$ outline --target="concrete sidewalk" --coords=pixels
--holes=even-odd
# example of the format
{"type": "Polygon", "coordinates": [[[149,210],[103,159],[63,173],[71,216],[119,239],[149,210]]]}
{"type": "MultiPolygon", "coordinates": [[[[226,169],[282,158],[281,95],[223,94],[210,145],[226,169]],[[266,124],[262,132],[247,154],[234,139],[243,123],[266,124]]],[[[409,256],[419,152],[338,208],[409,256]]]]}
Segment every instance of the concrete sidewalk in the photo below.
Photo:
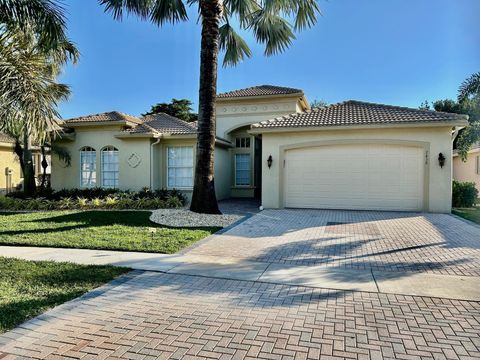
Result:
{"type": "Polygon", "coordinates": [[[136,270],[155,271],[159,272],[225,279],[262,282],[276,284],[302,286],[327,289],[359,291],[435,297],[463,300],[480,301],[480,278],[471,276],[442,275],[422,272],[382,272],[368,269],[360,270],[355,270],[338,267],[328,267],[316,265],[297,265],[265,262],[247,261],[243,259],[211,256],[181,254],[167,255],[161,254],[95,250],[24,247],[0,246],[0,256],[11,257],[36,261],[46,260],[61,262],[72,262],[80,264],[108,265],[129,267],[136,270]]]}

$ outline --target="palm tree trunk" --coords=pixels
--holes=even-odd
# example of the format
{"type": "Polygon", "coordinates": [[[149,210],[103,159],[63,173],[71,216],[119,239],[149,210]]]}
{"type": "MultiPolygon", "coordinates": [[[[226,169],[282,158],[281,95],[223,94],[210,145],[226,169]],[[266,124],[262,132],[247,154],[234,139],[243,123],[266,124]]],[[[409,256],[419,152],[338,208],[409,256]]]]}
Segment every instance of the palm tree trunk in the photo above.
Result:
{"type": "Polygon", "coordinates": [[[35,177],[32,158],[32,154],[30,148],[30,140],[28,134],[24,134],[23,155],[23,160],[24,166],[23,170],[24,180],[24,192],[26,196],[34,196],[36,188],[35,181],[35,177]]]}
{"type": "Polygon", "coordinates": [[[17,137],[15,137],[15,142],[14,151],[18,158],[20,163],[20,167],[24,172],[24,160],[23,149],[21,145],[20,139],[17,137]]]}
{"type": "Polygon", "coordinates": [[[197,147],[194,186],[190,210],[201,213],[220,214],[215,193],[214,178],[214,155],[216,124],[215,103],[216,99],[218,54],[219,50],[219,27],[220,17],[222,13],[222,0],[200,0],[199,4],[202,21],[201,55],[200,68],[199,114],[198,125],[197,147]]]}

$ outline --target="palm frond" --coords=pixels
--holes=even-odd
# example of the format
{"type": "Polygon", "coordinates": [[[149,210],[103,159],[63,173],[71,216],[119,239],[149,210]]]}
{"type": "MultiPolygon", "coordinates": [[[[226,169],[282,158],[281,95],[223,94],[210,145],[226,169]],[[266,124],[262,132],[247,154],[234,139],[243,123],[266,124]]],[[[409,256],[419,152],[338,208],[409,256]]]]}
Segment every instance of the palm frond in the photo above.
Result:
{"type": "Polygon", "coordinates": [[[288,21],[281,17],[263,9],[256,12],[252,15],[252,19],[249,26],[252,30],[257,41],[265,45],[265,55],[270,56],[282,52],[287,49],[295,38],[291,25],[288,21]]]}
{"type": "Polygon", "coordinates": [[[187,12],[183,3],[182,0],[159,0],[155,1],[151,11],[150,18],[152,22],[158,25],[162,25],[167,22],[175,23],[188,20],[187,12]]]}
{"type": "Polygon", "coordinates": [[[247,44],[240,35],[238,35],[230,25],[231,24],[227,23],[220,27],[220,49],[225,51],[223,66],[236,65],[246,57],[251,57],[252,54],[250,49],[247,44]]]}
{"type": "Polygon", "coordinates": [[[124,12],[132,14],[137,16],[144,20],[148,20],[157,25],[162,25],[167,22],[174,23],[187,20],[188,18],[185,6],[182,0],[99,0],[99,3],[105,7],[105,11],[112,13],[115,19],[120,20],[123,18],[124,12]]]}
{"type": "Polygon", "coordinates": [[[316,0],[295,0],[287,2],[290,4],[292,14],[295,18],[295,24],[294,26],[295,30],[303,30],[311,27],[315,25],[317,21],[317,17],[320,13],[320,8],[316,0]]]}
{"type": "Polygon", "coordinates": [[[39,46],[46,49],[50,49],[59,43],[67,39],[66,32],[66,22],[64,14],[64,9],[59,1],[51,0],[0,0],[0,22],[6,26],[6,30],[11,32],[12,28],[20,27],[23,31],[28,27],[32,27],[34,31],[39,37],[39,46]]]}
{"type": "Polygon", "coordinates": [[[60,101],[66,98],[69,94],[69,86],[56,83],[56,74],[52,69],[52,60],[36,47],[35,39],[28,35],[24,36],[19,32],[16,36],[6,33],[0,36],[0,122],[6,129],[12,129],[16,126],[21,126],[23,132],[28,134],[39,143],[50,136],[50,132],[58,128],[56,122],[59,117],[56,107],[60,101]]]}
{"type": "Polygon", "coordinates": [[[257,11],[261,10],[261,6],[259,4],[256,0],[224,0],[225,13],[229,14],[230,16],[234,16],[238,17],[241,27],[247,27],[250,22],[252,15],[257,11]]]}
{"type": "Polygon", "coordinates": [[[105,12],[110,12],[116,20],[122,20],[124,10],[137,16],[144,20],[148,19],[150,11],[152,4],[152,0],[99,0],[100,5],[105,6],[105,12]]]}
{"type": "Polygon", "coordinates": [[[463,161],[466,161],[468,157],[468,153],[472,146],[479,141],[480,137],[480,121],[472,123],[464,129],[458,138],[456,143],[457,149],[463,161]]]}
{"type": "Polygon", "coordinates": [[[478,72],[473,74],[462,83],[459,89],[458,94],[458,101],[460,102],[464,102],[467,98],[471,96],[476,95],[480,96],[480,72],[478,72]]]}

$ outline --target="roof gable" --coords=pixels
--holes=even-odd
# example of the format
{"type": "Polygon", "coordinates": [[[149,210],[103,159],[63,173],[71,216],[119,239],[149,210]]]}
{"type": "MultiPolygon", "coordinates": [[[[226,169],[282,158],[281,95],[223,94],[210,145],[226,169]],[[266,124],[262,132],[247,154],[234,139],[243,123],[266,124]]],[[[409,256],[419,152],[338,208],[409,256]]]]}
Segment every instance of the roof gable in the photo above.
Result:
{"type": "Polygon", "coordinates": [[[128,122],[136,124],[139,124],[143,122],[139,118],[126,114],[116,111],[110,111],[112,112],[107,112],[89,115],[68,119],[64,121],[64,124],[67,125],[79,123],[99,123],[103,124],[111,122],[128,122]]]}
{"type": "Polygon", "coordinates": [[[88,115],[70,119],[64,121],[63,126],[66,127],[73,126],[76,124],[81,124],[104,125],[111,123],[116,123],[123,122],[133,127],[124,130],[125,133],[136,134],[168,134],[173,135],[196,134],[196,123],[189,123],[165,113],[160,113],[149,115],[139,118],[116,111],[88,115]]]}
{"type": "Polygon", "coordinates": [[[466,121],[468,117],[463,115],[395,106],[350,100],[348,101],[306,111],[301,113],[297,113],[253,124],[252,128],[288,128],[311,127],[346,126],[371,125],[405,124],[416,123],[428,123],[460,121],[466,121]]]}
{"type": "Polygon", "coordinates": [[[134,128],[126,130],[128,132],[133,134],[152,133],[158,133],[174,135],[196,134],[197,132],[196,123],[189,123],[165,113],[155,113],[157,114],[148,115],[142,118],[142,123],[134,128]]]}
{"type": "Polygon", "coordinates": [[[7,143],[11,144],[15,143],[15,139],[12,137],[4,133],[1,133],[0,131],[0,143],[7,143]]]}
{"type": "Polygon", "coordinates": [[[296,94],[303,95],[303,91],[300,89],[285,87],[269,85],[262,85],[241,89],[235,90],[218,94],[217,99],[235,98],[250,97],[254,97],[282,95],[296,94]]]}

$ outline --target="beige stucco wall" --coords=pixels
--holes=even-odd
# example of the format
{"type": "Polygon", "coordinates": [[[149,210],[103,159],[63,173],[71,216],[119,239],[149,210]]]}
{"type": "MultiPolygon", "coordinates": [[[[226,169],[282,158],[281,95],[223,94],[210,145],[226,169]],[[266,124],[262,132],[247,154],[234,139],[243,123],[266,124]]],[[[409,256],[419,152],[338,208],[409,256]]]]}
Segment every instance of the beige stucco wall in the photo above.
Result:
{"type": "Polygon", "coordinates": [[[17,185],[21,184],[23,180],[21,176],[21,172],[20,163],[17,156],[13,152],[13,145],[6,143],[0,143],[0,194],[6,191],[7,182],[6,169],[11,169],[11,176],[12,188],[14,189],[17,185]]]}
{"type": "Polygon", "coordinates": [[[84,127],[76,129],[76,136],[74,141],[59,141],[58,143],[69,151],[71,155],[71,166],[68,167],[55,156],[52,157],[52,188],[57,190],[64,188],[76,188],[80,187],[80,149],[86,146],[92,147],[96,150],[97,186],[101,186],[101,149],[109,145],[116,147],[119,151],[119,189],[139,190],[144,187],[150,187],[150,144],[152,140],[143,138],[130,138],[126,140],[117,138],[113,135],[120,130],[118,126],[114,127],[108,127],[84,127]],[[134,154],[141,160],[136,166],[129,165],[128,158],[134,154]]]}
{"type": "MultiPolygon", "coordinates": [[[[196,150],[196,139],[191,137],[161,138],[157,144],[157,139],[141,138],[116,138],[115,134],[120,130],[118,126],[102,127],[87,127],[77,128],[74,141],[63,140],[57,142],[70,152],[72,159],[70,167],[66,167],[64,163],[54,156],[52,160],[52,187],[57,190],[64,188],[80,188],[80,149],[86,146],[93,147],[97,152],[97,186],[101,186],[101,149],[110,145],[116,147],[119,151],[119,189],[139,190],[146,186],[155,189],[167,188],[167,150],[169,146],[192,146],[194,151],[194,159],[196,150]],[[133,154],[137,155],[141,162],[136,166],[132,166],[127,159],[133,154]],[[152,171],[150,165],[152,160],[152,171]]],[[[215,170],[217,195],[219,199],[229,198],[230,194],[230,166],[228,149],[217,147],[215,170]]],[[[181,189],[190,200],[192,189],[181,189]]]]}
{"type": "Polygon", "coordinates": [[[425,170],[426,211],[447,213],[451,211],[451,183],[452,177],[451,172],[452,166],[451,162],[452,154],[451,127],[425,128],[410,128],[371,129],[359,130],[331,130],[299,132],[267,133],[262,134],[263,141],[262,158],[264,162],[262,173],[262,205],[266,208],[283,208],[283,163],[285,148],[298,145],[302,146],[325,145],[329,143],[355,142],[366,143],[372,142],[385,143],[403,142],[424,147],[428,158],[428,163],[425,170]],[[444,154],[447,160],[444,167],[440,168],[437,158],[440,152],[444,154]],[[270,154],[273,158],[273,163],[270,169],[266,166],[266,160],[270,154]]]}
{"type": "MultiPolygon", "coordinates": [[[[234,143],[236,137],[246,137],[250,135],[247,132],[251,124],[302,111],[303,107],[299,96],[277,96],[258,98],[230,99],[218,99],[216,111],[217,117],[216,133],[218,137],[226,139],[234,143]]],[[[216,157],[216,159],[219,163],[216,167],[216,183],[219,182],[222,194],[228,187],[228,197],[245,197],[250,198],[254,197],[255,186],[254,161],[255,156],[254,143],[254,136],[250,136],[251,145],[250,149],[239,149],[233,148],[216,157]],[[247,152],[251,154],[251,186],[235,186],[235,166],[234,158],[235,154],[247,152]],[[230,171],[227,176],[226,170],[230,171]]]]}
{"type": "Polygon", "coordinates": [[[480,174],[477,174],[476,160],[480,155],[480,148],[473,150],[469,152],[468,157],[466,162],[463,162],[460,156],[456,155],[453,158],[453,179],[463,182],[472,182],[476,183],[476,187],[480,192],[480,174]]]}
{"type": "Polygon", "coordinates": [[[280,97],[263,98],[253,99],[255,98],[228,100],[221,99],[217,100],[216,115],[217,118],[216,131],[217,136],[230,140],[230,132],[240,127],[290,114],[300,111],[299,99],[298,96],[278,96],[280,97]]]}

